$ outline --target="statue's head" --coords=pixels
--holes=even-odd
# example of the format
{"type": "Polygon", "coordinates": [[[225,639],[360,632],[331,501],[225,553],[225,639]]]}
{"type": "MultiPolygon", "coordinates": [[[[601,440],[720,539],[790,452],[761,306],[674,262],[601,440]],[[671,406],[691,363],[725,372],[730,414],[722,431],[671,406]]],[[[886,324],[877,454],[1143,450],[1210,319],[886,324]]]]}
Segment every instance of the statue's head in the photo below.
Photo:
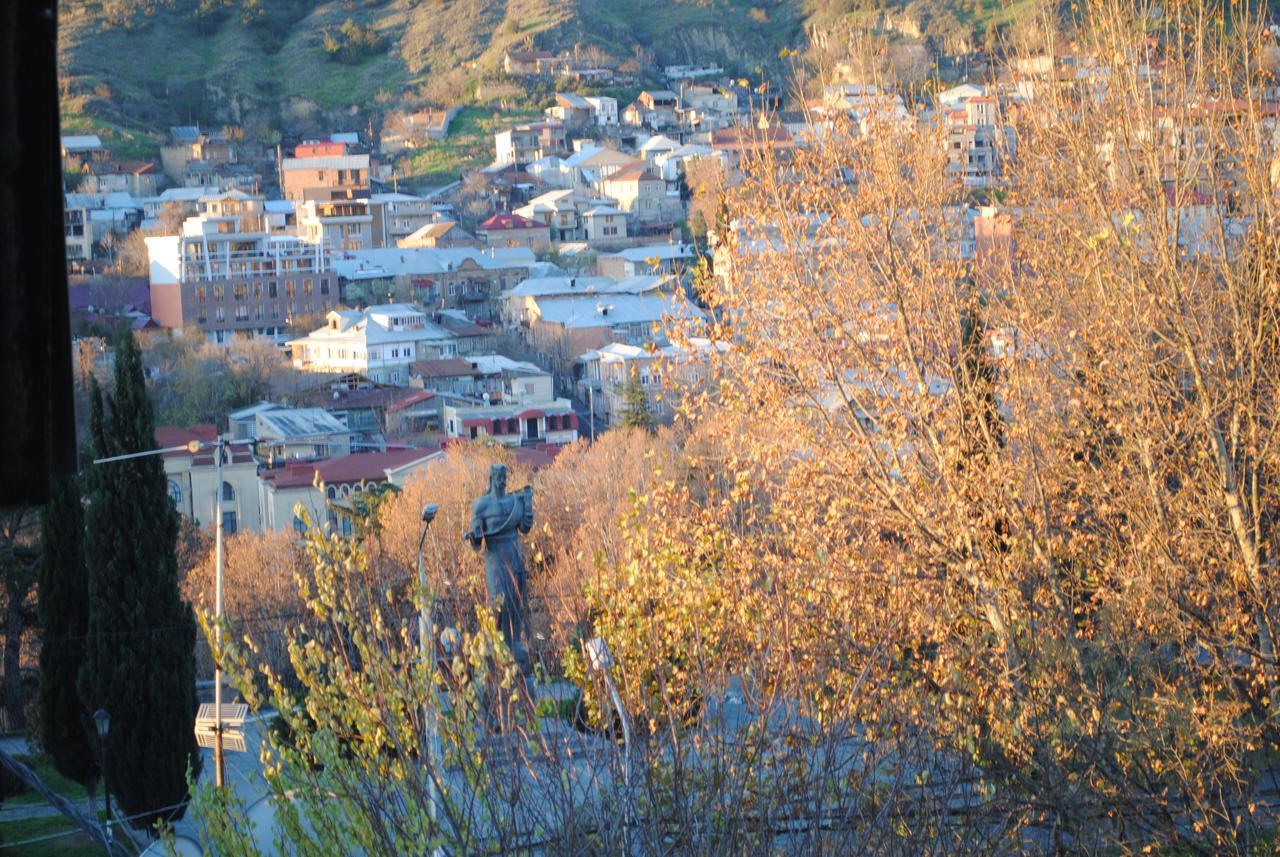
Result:
{"type": "Polygon", "coordinates": [[[505,464],[498,463],[491,466],[490,477],[490,488],[493,493],[501,495],[505,492],[508,470],[505,464]]]}

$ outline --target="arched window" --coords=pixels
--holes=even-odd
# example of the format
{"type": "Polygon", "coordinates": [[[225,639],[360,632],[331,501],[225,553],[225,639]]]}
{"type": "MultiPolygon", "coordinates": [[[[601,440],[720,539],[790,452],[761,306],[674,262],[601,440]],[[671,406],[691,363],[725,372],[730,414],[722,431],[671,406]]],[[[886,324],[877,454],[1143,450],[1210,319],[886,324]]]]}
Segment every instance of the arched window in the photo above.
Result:
{"type": "Polygon", "coordinates": [[[234,487],[228,482],[224,481],[222,484],[222,498],[224,502],[234,502],[236,498],[236,493],[234,487]]]}
{"type": "Polygon", "coordinates": [[[180,508],[182,503],[182,489],[180,484],[174,480],[168,480],[168,493],[175,506],[180,508]]]}
{"type": "Polygon", "coordinates": [[[507,432],[510,434],[515,434],[519,432],[519,424],[517,418],[508,418],[507,423],[507,432]]]}

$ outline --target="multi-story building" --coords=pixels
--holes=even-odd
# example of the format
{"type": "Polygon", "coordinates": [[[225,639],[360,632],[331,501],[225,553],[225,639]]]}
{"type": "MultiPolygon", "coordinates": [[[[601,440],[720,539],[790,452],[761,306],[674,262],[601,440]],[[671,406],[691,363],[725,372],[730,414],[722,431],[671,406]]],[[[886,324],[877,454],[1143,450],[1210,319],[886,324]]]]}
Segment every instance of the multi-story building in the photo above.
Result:
{"type": "Polygon", "coordinates": [[[281,188],[285,198],[299,202],[313,200],[353,199],[367,197],[369,189],[370,158],[367,153],[323,156],[286,158],[282,160],[280,174],[281,188]]]}
{"type": "Polygon", "coordinates": [[[373,246],[372,231],[373,220],[368,199],[353,200],[307,200],[298,204],[297,225],[299,236],[310,243],[322,245],[328,252],[367,249],[373,246]]]}
{"type": "Polygon", "coordinates": [[[265,529],[278,530],[290,528],[302,529],[305,521],[296,513],[300,505],[312,523],[321,526],[327,523],[334,531],[350,536],[350,520],[338,513],[338,507],[350,506],[352,497],[384,483],[402,486],[408,476],[442,457],[444,453],[439,450],[413,449],[398,449],[381,452],[356,453],[319,461],[291,462],[284,466],[262,471],[259,477],[259,504],[262,509],[262,525],[265,529]]]}
{"type": "Polygon", "coordinates": [[[315,372],[360,374],[375,382],[404,385],[409,382],[409,365],[417,360],[453,357],[457,352],[456,338],[448,331],[431,321],[423,308],[410,304],[386,304],[371,307],[364,311],[336,310],[328,313],[325,326],[300,339],[290,340],[294,368],[315,372]]]}
{"type": "Polygon", "coordinates": [[[373,194],[369,197],[369,210],[371,217],[371,247],[395,247],[425,226],[437,222],[439,215],[432,200],[396,192],[373,194]]]}
{"type": "Polygon", "coordinates": [[[522,124],[495,134],[495,147],[496,161],[501,164],[509,163],[527,164],[549,156],[562,154],[568,151],[566,128],[561,123],[540,122],[529,124],[522,124]]]}
{"type": "Polygon", "coordinates": [[[323,246],[292,236],[268,233],[261,199],[232,191],[201,200],[203,213],[184,222],[178,235],[154,236],[145,238],[149,256],[152,315],[161,326],[180,329],[196,326],[214,342],[225,342],[232,334],[280,336],[294,319],[328,311],[338,303],[337,277],[329,270],[328,257],[323,246]]]}
{"type": "Polygon", "coordinates": [[[619,170],[600,182],[600,192],[616,202],[618,208],[627,213],[636,225],[671,225],[683,219],[683,204],[678,195],[668,195],[665,181],[641,162],[631,167],[619,170]]]}
{"type": "Polygon", "coordinates": [[[582,370],[578,383],[579,387],[594,394],[593,410],[610,426],[618,424],[628,411],[627,386],[634,381],[645,394],[650,412],[658,422],[669,422],[674,416],[673,404],[677,402],[679,390],[691,390],[706,382],[710,376],[708,364],[713,355],[724,350],[727,346],[696,338],[690,341],[690,348],[674,345],[648,348],[621,343],[612,343],[583,354],[578,360],[582,370]]]}
{"type": "Polygon", "coordinates": [[[186,428],[158,426],[154,432],[160,449],[171,449],[194,443],[195,447],[163,453],[162,457],[170,496],[179,512],[207,531],[212,531],[216,518],[217,491],[221,490],[223,527],[224,534],[233,534],[241,530],[258,530],[261,526],[257,492],[257,463],[248,445],[230,446],[223,464],[222,483],[219,489],[214,449],[200,448],[198,444],[211,444],[217,440],[216,427],[211,424],[186,428]]]}
{"type": "Polygon", "coordinates": [[[577,440],[577,418],[569,400],[554,397],[552,376],[535,365],[513,361],[497,355],[487,357],[474,356],[469,358],[484,386],[480,396],[469,401],[457,396],[442,406],[442,425],[447,437],[474,440],[487,437],[508,446],[559,446],[577,440]]]}

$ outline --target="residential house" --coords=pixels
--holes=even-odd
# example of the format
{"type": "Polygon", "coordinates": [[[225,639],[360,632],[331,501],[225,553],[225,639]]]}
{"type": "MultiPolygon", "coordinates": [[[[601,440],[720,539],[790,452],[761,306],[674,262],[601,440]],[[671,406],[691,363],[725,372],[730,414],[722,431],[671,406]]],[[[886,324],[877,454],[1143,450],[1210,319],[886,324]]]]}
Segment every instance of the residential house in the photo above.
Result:
{"type": "Polygon", "coordinates": [[[317,461],[293,461],[283,466],[262,471],[259,477],[259,502],[263,512],[263,528],[274,530],[291,529],[304,530],[307,518],[313,524],[326,525],[346,536],[351,534],[350,520],[339,513],[337,507],[350,505],[352,496],[387,483],[402,487],[412,475],[420,472],[445,454],[439,450],[413,449],[396,449],[382,452],[363,452],[317,461]]]}
{"type": "Polygon", "coordinates": [[[136,197],[152,197],[157,195],[161,174],[154,161],[127,161],[93,161],[86,163],[78,188],[82,192],[95,193],[124,192],[136,197]]]}
{"type": "Polygon", "coordinates": [[[164,173],[173,180],[185,183],[191,163],[199,162],[210,168],[235,163],[238,159],[237,144],[222,131],[202,132],[199,126],[176,126],[170,128],[169,140],[161,148],[161,161],[164,173]]]}
{"type": "Polygon", "coordinates": [[[621,119],[622,123],[634,127],[646,127],[658,129],[675,125],[677,118],[678,96],[670,90],[645,90],[640,93],[636,100],[624,110],[621,119]]]}
{"type": "Polygon", "coordinates": [[[512,163],[524,165],[550,155],[559,155],[568,151],[566,127],[558,122],[538,122],[540,123],[522,124],[495,134],[495,161],[500,164],[512,163]]]}
{"type": "Polygon", "coordinates": [[[405,385],[408,380],[408,367],[414,360],[455,356],[457,347],[455,336],[431,321],[423,308],[410,304],[386,304],[370,307],[365,311],[337,310],[328,313],[325,326],[300,339],[290,340],[294,367],[303,371],[320,372],[359,373],[378,383],[405,385]]]}
{"type": "MultiPolygon", "coordinates": [[[[368,199],[369,212],[371,216],[371,247],[396,247],[427,226],[437,225],[441,220],[436,202],[427,198],[394,192],[371,194],[368,199]]],[[[453,246],[452,242],[447,241],[442,244],[412,244],[407,246],[453,246]]],[[[433,240],[443,237],[453,227],[448,227],[433,236],[433,240]]],[[[461,239],[463,233],[459,230],[454,234],[454,239],[461,239]]],[[[418,240],[426,238],[424,233],[418,240]]]]}
{"type": "Polygon", "coordinates": [[[670,151],[657,154],[653,160],[653,167],[667,184],[669,190],[678,189],[681,176],[685,174],[685,166],[687,162],[713,157],[713,150],[708,146],[690,143],[682,145],[670,151]]]}
{"type": "Polygon", "coordinates": [[[249,445],[233,445],[228,448],[223,462],[222,482],[219,487],[215,450],[206,446],[217,441],[217,428],[210,424],[183,428],[156,426],[155,433],[158,448],[172,450],[161,454],[169,493],[178,512],[194,522],[207,532],[213,532],[216,520],[216,507],[218,491],[222,496],[223,534],[230,535],[243,530],[260,530],[261,524],[257,492],[257,462],[249,445]],[[190,444],[188,449],[172,449],[190,444]]]}
{"type": "Polygon", "coordinates": [[[303,407],[299,408],[279,407],[256,410],[253,437],[256,441],[257,455],[268,467],[276,466],[285,461],[295,459],[317,459],[351,453],[354,431],[321,407],[303,407]]]}
{"type": "Polygon", "coordinates": [[[598,270],[601,275],[620,280],[648,274],[677,274],[693,265],[697,257],[693,244],[671,243],[661,243],[627,248],[614,253],[600,255],[597,259],[598,270]]]}
{"type": "Polygon", "coordinates": [[[628,238],[628,218],[626,213],[615,206],[599,204],[581,214],[587,243],[596,246],[616,244],[628,238]]]}
{"type": "Polygon", "coordinates": [[[460,105],[447,110],[426,110],[409,113],[393,113],[388,115],[379,138],[381,152],[385,155],[420,148],[434,141],[444,140],[447,136],[450,124],[461,108],[460,105]]]}
{"type": "Polygon", "coordinates": [[[78,172],[81,166],[87,162],[104,156],[106,151],[98,135],[63,135],[61,139],[61,151],[62,165],[64,173],[78,172]]]}
{"type": "Polygon", "coordinates": [[[506,74],[518,76],[544,76],[553,74],[563,63],[561,59],[551,52],[543,50],[509,50],[505,52],[503,62],[503,69],[506,74]]]}
{"type": "Polygon", "coordinates": [[[546,250],[550,243],[550,227],[545,223],[512,213],[500,213],[492,216],[480,224],[475,231],[477,236],[487,247],[525,247],[536,253],[546,250]]]}
{"type": "Polygon", "coordinates": [[[585,100],[592,106],[595,124],[601,127],[616,126],[619,122],[618,104],[616,98],[608,96],[586,96],[585,100]]]}
{"type": "Polygon", "coordinates": [[[489,324],[478,324],[471,320],[464,311],[453,309],[443,309],[436,313],[434,318],[435,322],[454,336],[457,344],[456,353],[461,356],[492,351],[496,345],[495,328],[489,324]]]}
{"type": "Polygon", "coordinates": [[[543,354],[551,366],[566,370],[578,355],[614,341],[640,345],[665,342],[663,324],[668,323],[706,322],[706,314],[680,294],[647,293],[573,297],[536,298],[529,300],[526,344],[543,354]]]}
{"type": "Polygon", "coordinates": [[[480,248],[481,240],[465,232],[454,220],[440,219],[423,225],[411,234],[397,240],[394,246],[402,248],[430,248],[434,249],[461,248],[480,248]]]}
{"type": "Polygon", "coordinates": [[[479,399],[456,396],[442,405],[442,426],[447,437],[476,440],[487,437],[509,446],[563,445],[577,440],[577,419],[569,400],[554,397],[552,375],[533,364],[514,361],[499,355],[471,358],[479,384],[479,399]]]}
{"type": "Polygon", "coordinates": [[[570,189],[561,189],[547,192],[533,199],[526,205],[515,209],[514,214],[547,225],[552,243],[583,241],[586,237],[586,227],[582,217],[585,212],[601,203],[601,199],[570,189]]]}
{"type": "Polygon", "coordinates": [[[758,128],[745,126],[715,130],[710,133],[709,144],[712,149],[723,153],[728,167],[737,168],[746,159],[759,157],[767,150],[775,154],[784,153],[795,146],[794,137],[781,125],[772,125],[766,128],[758,128]]]}
{"type": "Polygon", "coordinates": [[[632,166],[621,169],[600,181],[600,193],[616,202],[618,208],[627,213],[634,224],[649,226],[669,226],[683,220],[684,206],[678,195],[669,195],[664,180],[641,162],[632,166]]]}
{"type": "Polygon", "coordinates": [[[350,305],[375,302],[389,293],[411,293],[416,302],[433,309],[462,309],[473,320],[489,320],[494,314],[493,303],[501,291],[526,278],[536,259],[530,250],[521,247],[480,249],[459,248],[391,248],[344,252],[333,259],[333,268],[339,275],[344,302],[350,305]]]}
{"type": "Polygon", "coordinates": [[[179,235],[147,236],[153,318],[164,327],[179,329],[196,326],[215,342],[225,342],[233,333],[280,336],[291,319],[329,311],[339,300],[337,276],[329,269],[329,258],[322,246],[288,235],[268,233],[261,199],[234,192],[201,199],[204,213],[183,222],[179,235]]]}
{"type": "Polygon", "coordinates": [[[372,228],[373,219],[368,199],[351,199],[323,200],[309,199],[297,204],[297,229],[299,236],[310,243],[320,245],[328,252],[367,249],[373,247],[372,228]]]}
{"type": "Polygon", "coordinates": [[[106,193],[69,193],[64,195],[64,233],[68,261],[86,261],[93,258],[96,247],[102,247],[126,235],[139,225],[143,213],[140,203],[129,193],[118,191],[106,193]]]}
{"type": "Polygon", "coordinates": [[[504,295],[503,320],[509,326],[527,326],[537,315],[537,301],[552,298],[598,297],[602,298],[615,295],[640,295],[674,290],[676,283],[671,277],[658,275],[636,276],[621,279],[605,276],[554,275],[535,277],[524,280],[504,295]]]}
{"type": "Polygon", "coordinates": [[[582,96],[572,93],[556,93],[554,105],[544,111],[548,119],[559,123],[568,129],[582,128],[595,124],[595,112],[592,104],[582,96]]]}
{"type": "Polygon", "coordinates": [[[636,162],[636,156],[607,147],[583,146],[580,150],[563,160],[563,166],[568,176],[566,187],[592,187],[618,170],[636,162]]]}
{"type": "Polygon", "coordinates": [[[634,379],[645,393],[651,414],[660,422],[670,422],[682,393],[703,385],[710,377],[709,362],[714,354],[724,351],[727,346],[700,338],[692,338],[689,348],[677,345],[654,346],[646,347],[622,343],[611,343],[582,355],[578,361],[581,372],[577,385],[592,398],[594,411],[610,428],[620,423],[628,412],[627,385],[634,379]]]}
{"type": "Polygon", "coordinates": [[[368,154],[347,154],[343,155],[287,158],[282,160],[280,170],[281,189],[285,198],[299,202],[315,200],[353,199],[368,196],[369,186],[370,158],[368,154]]]}

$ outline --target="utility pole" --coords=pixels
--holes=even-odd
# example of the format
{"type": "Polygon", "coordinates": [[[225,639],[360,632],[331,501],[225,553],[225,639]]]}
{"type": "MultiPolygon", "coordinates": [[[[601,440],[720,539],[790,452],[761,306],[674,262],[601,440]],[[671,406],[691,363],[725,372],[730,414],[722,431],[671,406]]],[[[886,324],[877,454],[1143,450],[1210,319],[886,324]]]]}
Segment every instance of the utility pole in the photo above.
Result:
{"type": "Polygon", "coordinates": [[[216,463],[215,508],[215,604],[214,697],[215,717],[214,732],[215,740],[214,755],[216,787],[220,789],[224,786],[224,756],[222,718],[222,673],[220,664],[221,658],[223,623],[223,471],[226,442],[218,437],[215,448],[216,463]]]}

